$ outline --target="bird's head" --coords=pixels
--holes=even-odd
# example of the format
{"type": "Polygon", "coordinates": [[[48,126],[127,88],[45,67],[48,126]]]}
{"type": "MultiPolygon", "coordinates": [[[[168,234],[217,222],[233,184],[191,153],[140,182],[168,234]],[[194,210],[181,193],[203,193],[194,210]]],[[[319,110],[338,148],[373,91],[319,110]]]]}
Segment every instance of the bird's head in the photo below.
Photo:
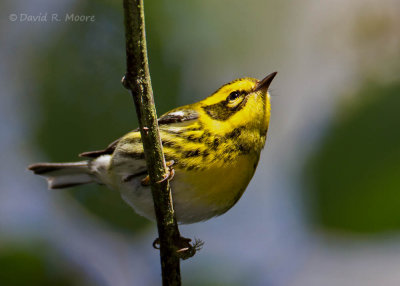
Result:
{"type": "Polygon", "coordinates": [[[277,72],[270,74],[263,79],[259,80],[252,78],[241,78],[224,85],[213,94],[202,101],[198,103],[198,112],[200,112],[202,121],[206,122],[206,126],[210,126],[214,130],[221,134],[226,134],[238,128],[253,129],[257,129],[261,134],[265,135],[267,131],[270,117],[270,97],[268,89],[277,72]]]}

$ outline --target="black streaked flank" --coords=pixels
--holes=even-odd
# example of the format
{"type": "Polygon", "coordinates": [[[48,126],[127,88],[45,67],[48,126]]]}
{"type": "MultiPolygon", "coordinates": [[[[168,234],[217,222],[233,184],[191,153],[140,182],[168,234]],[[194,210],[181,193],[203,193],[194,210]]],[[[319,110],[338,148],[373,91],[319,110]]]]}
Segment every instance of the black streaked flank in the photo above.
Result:
{"type": "Polygon", "coordinates": [[[193,134],[187,136],[184,136],[180,137],[188,141],[198,143],[202,143],[204,141],[205,137],[203,135],[199,136],[197,136],[193,134]]]}
{"type": "Polygon", "coordinates": [[[226,163],[232,160],[232,154],[227,154],[227,155],[223,157],[224,162],[226,163]]]}
{"type": "Polygon", "coordinates": [[[225,137],[225,138],[230,139],[234,139],[238,138],[241,134],[242,130],[246,128],[243,126],[236,128],[232,131],[226,134],[225,137]]]}
{"type": "Polygon", "coordinates": [[[240,154],[246,154],[250,153],[251,148],[248,146],[242,145],[244,144],[240,144],[237,146],[237,150],[238,150],[240,154]]]}
{"type": "Polygon", "coordinates": [[[188,127],[184,129],[187,131],[201,131],[203,129],[202,125],[198,125],[200,126],[192,127],[188,127]]]}
{"type": "Polygon", "coordinates": [[[217,149],[220,143],[220,139],[218,137],[214,139],[212,143],[212,147],[215,151],[217,149]]]}
{"type": "Polygon", "coordinates": [[[196,157],[200,156],[200,150],[198,149],[195,150],[187,151],[184,156],[187,157],[196,157]]]}
{"type": "Polygon", "coordinates": [[[206,138],[210,136],[210,133],[205,132],[201,133],[201,129],[195,131],[191,130],[185,129],[182,129],[178,130],[162,130],[169,134],[182,139],[188,141],[196,143],[203,143],[206,138]],[[191,131],[193,132],[193,133],[189,135],[187,134],[191,131]]]}
{"type": "Polygon", "coordinates": [[[168,140],[162,140],[162,143],[163,147],[168,147],[172,148],[170,147],[175,147],[177,145],[176,142],[168,140]]]}

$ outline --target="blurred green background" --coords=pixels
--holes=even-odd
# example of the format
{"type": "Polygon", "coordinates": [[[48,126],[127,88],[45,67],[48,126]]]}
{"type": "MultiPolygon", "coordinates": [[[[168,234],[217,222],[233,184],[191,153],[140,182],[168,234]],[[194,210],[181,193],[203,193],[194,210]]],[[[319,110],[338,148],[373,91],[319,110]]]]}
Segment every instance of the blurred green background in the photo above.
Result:
{"type": "MultiPolygon", "coordinates": [[[[146,1],[145,6],[150,67],[158,115],[178,106],[200,100],[228,81],[244,76],[261,77],[277,69],[279,73],[272,87],[272,117],[268,142],[255,177],[241,201],[228,214],[206,223],[182,227],[185,236],[199,237],[206,242],[205,247],[197,256],[181,265],[185,285],[375,285],[398,285],[400,278],[393,269],[400,261],[400,36],[398,32],[400,8],[394,0],[359,2],[323,3],[315,1],[199,1],[146,1]]],[[[156,234],[154,224],[137,215],[123,202],[118,194],[100,186],[84,186],[56,192],[46,191],[44,182],[23,169],[33,161],[76,161],[79,153],[103,148],[136,126],[136,117],[131,97],[120,83],[125,67],[123,16],[121,1],[100,0],[28,1],[3,1],[0,31],[2,64],[1,69],[1,144],[3,165],[0,169],[0,285],[160,285],[158,253],[150,248],[156,234]],[[94,22],[32,22],[20,20],[22,12],[30,15],[57,14],[62,18],[68,13],[96,16],[94,22]],[[12,13],[19,17],[16,21],[9,20],[12,13]]]]}
{"type": "Polygon", "coordinates": [[[309,163],[307,177],[310,181],[309,190],[315,198],[312,210],[317,223],[325,227],[348,231],[367,233],[377,233],[385,231],[395,231],[400,229],[400,142],[400,115],[399,111],[400,103],[400,82],[385,85],[372,81],[367,81],[354,95],[356,102],[344,103],[340,108],[340,117],[335,119],[309,163]]]}

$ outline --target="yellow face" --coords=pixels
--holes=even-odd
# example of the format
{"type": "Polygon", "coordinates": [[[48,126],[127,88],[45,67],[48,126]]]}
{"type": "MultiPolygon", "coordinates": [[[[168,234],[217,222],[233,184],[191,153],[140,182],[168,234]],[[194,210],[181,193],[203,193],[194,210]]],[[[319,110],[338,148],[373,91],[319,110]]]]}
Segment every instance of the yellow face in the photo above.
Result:
{"type": "Polygon", "coordinates": [[[269,84],[272,79],[266,84],[261,81],[251,78],[242,78],[229,83],[223,86],[212,95],[204,100],[198,103],[197,110],[201,114],[200,119],[216,133],[224,134],[237,128],[256,129],[264,136],[267,132],[270,114],[270,101],[268,91],[269,84]]]}

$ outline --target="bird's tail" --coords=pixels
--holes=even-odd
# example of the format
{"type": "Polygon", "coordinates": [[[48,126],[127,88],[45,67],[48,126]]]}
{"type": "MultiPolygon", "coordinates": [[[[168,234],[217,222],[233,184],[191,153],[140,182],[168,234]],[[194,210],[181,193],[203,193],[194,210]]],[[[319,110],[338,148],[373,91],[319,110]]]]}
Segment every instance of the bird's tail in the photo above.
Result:
{"type": "Polygon", "coordinates": [[[90,170],[88,161],[80,161],[82,162],[66,163],[40,163],[34,164],[29,166],[28,169],[32,171],[36,174],[46,177],[48,184],[49,189],[56,189],[63,188],[95,182],[95,179],[90,170]]]}

